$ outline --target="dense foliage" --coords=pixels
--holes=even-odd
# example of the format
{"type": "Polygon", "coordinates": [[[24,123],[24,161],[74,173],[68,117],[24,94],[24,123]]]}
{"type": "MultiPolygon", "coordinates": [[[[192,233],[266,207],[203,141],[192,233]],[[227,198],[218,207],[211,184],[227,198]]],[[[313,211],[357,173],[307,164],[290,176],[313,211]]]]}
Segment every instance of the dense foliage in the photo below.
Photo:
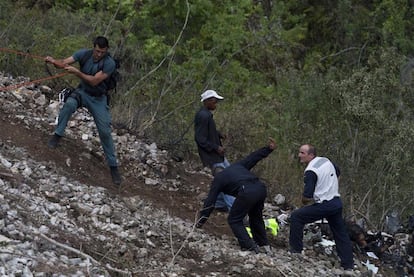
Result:
{"type": "MultiPolygon", "coordinates": [[[[363,218],[373,227],[381,228],[389,211],[400,210],[404,219],[414,211],[414,191],[410,181],[414,178],[414,170],[411,164],[414,127],[413,120],[413,99],[411,78],[414,62],[409,59],[414,46],[412,39],[414,22],[412,1],[392,0],[363,1],[359,0],[257,1],[253,0],[223,1],[189,0],[170,1],[64,0],[10,0],[0,2],[0,46],[42,56],[68,57],[76,49],[90,46],[94,36],[102,34],[110,38],[112,54],[121,59],[121,73],[123,78],[113,102],[114,121],[147,139],[153,140],[179,157],[199,163],[193,139],[193,116],[200,105],[199,94],[208,88],[214,89],[226,97],[215,114],[217,125],[229,136],[225,143],[231,161],[266,143],[267,136],[275,137],[279,145],[278,151],[257,168],[270,186],[270,196],[281,192],[297,205],[302,188],[302,169],[296,162],[297,149],[301,143],[313,143],[318,149],[320,155],[328,156],[342,168],[341,191],[346,203],[346,215],[363,218]]],[[[1,70],[15,76],[22,75],[35,79],[45,76],[42,60],[0,52],[1,70]]],[[[49,83],[56,88],[77,81],[66,77],[49,83]]]]}

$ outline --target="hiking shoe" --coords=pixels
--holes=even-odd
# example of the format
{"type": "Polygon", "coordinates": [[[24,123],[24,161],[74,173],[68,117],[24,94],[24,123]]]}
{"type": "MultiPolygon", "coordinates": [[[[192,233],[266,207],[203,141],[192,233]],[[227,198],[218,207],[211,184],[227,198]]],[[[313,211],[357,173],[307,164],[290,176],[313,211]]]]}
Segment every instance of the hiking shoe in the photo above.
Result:
{"type": "Polygon", "coordinates": [[[299,252],[292,249],[291,248],[288,252],[288,253],[291,257],[302,258],[303,258],[305,254],[304,250],[303,250],[299,252]]]}
{"type": "Polygon", "coordinates": [[[259,254],[259,247],[256,245],[253,246],[249,248],[242,247],[241,250],[242,251],[250,251],[254,253],[255,254],[259,254]]]}
{"type": "Polygon", "coordinates": [[[115,185],[120,185],[121,183],[121,177],[117,166],[111,166],[110,168],[112,180],[115,185]]]}
{"type": "Polygon", "coordinates": [[[215,209],[216,211],[224,213],[228,213],[229,211],[230,210],[226,207],[215,207],[215,209]]]}
{"type": "Polygon", "coordinates": [[[339,276],[343,277],[341,276],[346,277],[344,276],[350,277],[357,276],[356,272],[352,269],[346,269],[342,271],[339,275],[339,276]]]}
{"type": "Polygon", "coordinates": [[[262,245],[264,246],[259,246],[259,253],[263,253],[269,255],[273,254],[272,253],[272,251],[270,245],[262,245]]]}
{"type": "Polygon", "coordinates": [[[59,142],[61,138],[62,137],[56,134],[55,134],[49,139],[48,143],[48,147],[53,149],[57,147],[58,147],[59,142]]]}

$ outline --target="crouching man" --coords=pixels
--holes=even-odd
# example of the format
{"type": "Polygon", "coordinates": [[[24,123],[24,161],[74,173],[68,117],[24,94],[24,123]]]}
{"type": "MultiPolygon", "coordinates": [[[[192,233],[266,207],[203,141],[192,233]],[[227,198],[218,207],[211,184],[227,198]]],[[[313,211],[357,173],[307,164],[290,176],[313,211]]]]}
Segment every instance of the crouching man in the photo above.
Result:
{"type": "Polygon", "coordinates": [[[200,213],[196,227],[200,228],[207,220],[214,208],[214,204],[220,192],[234,196],[235,200],[229,212],[228,219],[228,223],[237,239],[242,250],[248,250],[257,253],[261,250],[264,252],[270,252],[270,249],[264,223],[262,214],[264,206],[264,202],[267,195],[267,189],[265,184],[261,182],[259,178],[250,171],[259,161],[267,157],[276,147],[275,141],[270,138],[267,146],[259,149],[252,153],[242,160],[234,163],[220,172],[216,174],[211,184],[208,196],[200,213]],[[249,235],[243,223],[243,219],[248,215],[250,228],[251,228],[252,238],[249,235]]]}

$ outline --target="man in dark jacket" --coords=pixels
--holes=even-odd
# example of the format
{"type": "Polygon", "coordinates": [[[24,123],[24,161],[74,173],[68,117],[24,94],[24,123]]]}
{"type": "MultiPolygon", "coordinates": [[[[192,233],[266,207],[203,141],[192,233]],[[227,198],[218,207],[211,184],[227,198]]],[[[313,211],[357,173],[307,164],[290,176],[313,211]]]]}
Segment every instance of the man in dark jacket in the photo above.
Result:
{"type": "Polygon", "coordinates": [[[276,147],[276,145],[273,139],[269,139],[268,146],[259,149],[252,153],[242,160],[231,165],[215,175],[208,195],[196,226],[200,228],[207,220],[214,208],[214,203],[219,193],[222,192],[236,197],[228,216],[228,222],[241,247],[242,250],[249,250],[258,253],[259,247],[264,248],[267,253],[269,246],[262,213],[264,206],[264,202],[267,195],[267,189],[257,176],[250,171],[258,162],[269,155],[276,147]],[[251,239],[243,223],[243,220],[247,214],[249,218],[249,223],[253,239],[251,239]]]}
{"type": "MultiPolygon", "coordinates": [[[[224,168],[229,166],[230,164],[225,157],[225,149],[222,144],[221,139],[225,139],[221,133],[217,131],[212,111],[214,111],[219,100],[224,100],[222,96],[218,95],[216,91],[212,90],[206,90],[201,96],[201,102],[203,102],[203,107],[196,113],[194,121],[195,129],[195,140],[197,145],[200,158],[203,164],[211,169],[213,176],[224,168]]],[[[215,205],[216,209],[229,211],[234,201],[234,197],[221,193],[218,198],[215,205]]]]}

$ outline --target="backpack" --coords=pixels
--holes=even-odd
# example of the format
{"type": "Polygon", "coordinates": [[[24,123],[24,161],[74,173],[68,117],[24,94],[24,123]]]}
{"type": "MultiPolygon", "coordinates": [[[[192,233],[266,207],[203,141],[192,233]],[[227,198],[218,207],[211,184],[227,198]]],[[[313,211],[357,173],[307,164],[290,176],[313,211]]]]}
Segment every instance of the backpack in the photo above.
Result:
{"type": "MultiPolygon", "coordinates": [[[[118,70],[120,67],[120,63],[119,59],[117,59],[113,58],[115,62],[115,69],[109,77],[103,81],[106,85],[107,91],[112,90],[116,90],[117,83],[120,79],[120,74],[118,70]]],[[[93,52],[93,50],[87,50],[79,62],[82,67],[88,59],[92,56],[93,52]]],[[[101,59],[98,64],[98,71],[104,70],[103,69],[104,63],[104,59],[101,59]]],[[[108,54],[110,56],[111,56],[109,52],[108,54]]]]}

